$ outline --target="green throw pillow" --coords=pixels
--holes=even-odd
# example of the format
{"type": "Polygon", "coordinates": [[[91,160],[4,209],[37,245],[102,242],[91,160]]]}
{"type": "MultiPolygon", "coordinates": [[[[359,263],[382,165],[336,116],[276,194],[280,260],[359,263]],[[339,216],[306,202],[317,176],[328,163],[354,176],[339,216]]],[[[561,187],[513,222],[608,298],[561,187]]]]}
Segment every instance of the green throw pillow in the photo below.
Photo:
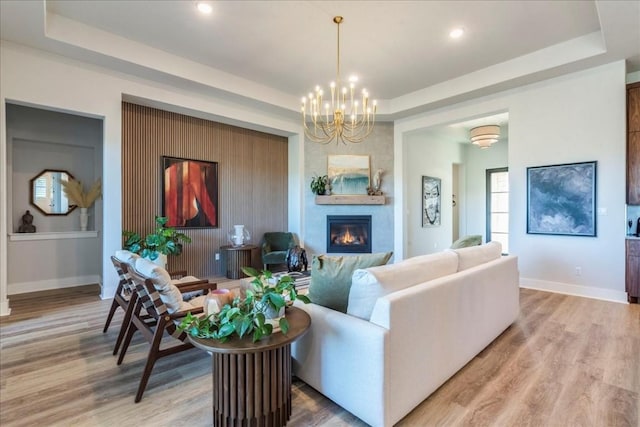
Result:
{"type": "Polygon", "coordinates": [[[450,249],[456,249],[468,247],[482,245],[482,235],[469,235],[457,240],[451,245],[450,249]]]}
{"type": "Polygon", "coordinates": [[[354,256],[332,256],[322,255],[313,257],[311,272],[311,279],[308,296],[313,303],[327,307],[346,314],[353,272],[357,269],[361,269],[383,265],[385,265],[392,256],[392,252],[385,253],[365,254],[354,256]]]}

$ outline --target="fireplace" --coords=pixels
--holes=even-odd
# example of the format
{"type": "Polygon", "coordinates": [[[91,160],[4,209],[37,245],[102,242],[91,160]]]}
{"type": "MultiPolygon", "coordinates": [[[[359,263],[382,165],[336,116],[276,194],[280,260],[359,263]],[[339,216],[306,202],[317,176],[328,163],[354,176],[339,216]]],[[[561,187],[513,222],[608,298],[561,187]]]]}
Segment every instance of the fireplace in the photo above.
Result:
{"type": "Polygon", "coordinates": [[[372,253],[371,234],[371,215],[342,215],[340,216],[327,216],[327,253],[372,253]]]}

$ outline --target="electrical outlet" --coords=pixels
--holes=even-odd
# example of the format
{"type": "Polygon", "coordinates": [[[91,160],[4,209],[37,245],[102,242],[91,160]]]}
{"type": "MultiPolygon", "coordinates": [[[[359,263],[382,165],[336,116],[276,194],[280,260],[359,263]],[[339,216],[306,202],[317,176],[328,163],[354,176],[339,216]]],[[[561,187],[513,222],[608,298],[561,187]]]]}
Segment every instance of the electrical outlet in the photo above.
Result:
{"type": "Polygon", "coordinates": [[[218,261],[220,260],[220,253],[217,253],[216,251],[215,256],[215,260],[218,261]]]}
{"type": "Polygon", "coordinates": [[[576,267],[575,270],[575,275],[577,276],[581,276],[582,271],[581,267],[576,267]]]}

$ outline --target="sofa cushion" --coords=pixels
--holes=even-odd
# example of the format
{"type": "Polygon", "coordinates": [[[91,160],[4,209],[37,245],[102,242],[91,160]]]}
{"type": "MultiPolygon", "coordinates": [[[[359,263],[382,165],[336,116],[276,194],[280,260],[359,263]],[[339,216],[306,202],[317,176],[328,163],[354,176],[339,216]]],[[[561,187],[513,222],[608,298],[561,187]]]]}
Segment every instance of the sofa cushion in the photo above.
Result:
{"type": "Polygon", "coordinates": [[[415,257],[390,265],[356,270],[353,275],[351,288],[348,300],[347,314],[369,320],[377,299],[382,296],[440,277],[456,273],[458,266],[458,258],[456,254],[448,251],[415,257]]]}
{"type": "Polygon", "coordinates": [[[468,247],[482,245],[482,235],[468,235],[457,240],[451,245],[450,249],[456,249],[468,247]]]}
{"type": "Polygon", "coordinates": [[[314,256],[312,260],[311,277],[308,296],[312,302],[341,312],[346,313],[353,272],[357,269],[383,265],[387,263],[392,256],[392,252],[386,253],[363,254],[355,256],[328,256],[326,255],[314,256]]]}
{"type": "Polygon", "coordinates": [[[496,241],[492,241],[483,245],[465,248],[450,250],[458,254],[458,271],[462,271],[501,257],[502,251],[502,244],[496,241]]]}

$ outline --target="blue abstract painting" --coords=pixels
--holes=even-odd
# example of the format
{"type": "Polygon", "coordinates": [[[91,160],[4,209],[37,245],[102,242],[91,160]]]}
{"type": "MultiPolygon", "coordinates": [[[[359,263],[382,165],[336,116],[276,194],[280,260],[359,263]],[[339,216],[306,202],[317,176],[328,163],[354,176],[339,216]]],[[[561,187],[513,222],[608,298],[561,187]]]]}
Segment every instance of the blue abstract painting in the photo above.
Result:
{"type": "Polygon", "coordinates": [[[579,163],[534,167],[527,168],[527,234],[548,234],[582,236],[596,236],[596,161],[579,163]]]}
{"type": "Polygon", "coordinates": [[[370,161],[368,155],[328,155],[328,175],[331,185],[331,193],[345,195],[366,195],[369,186],[370,174],[370,161]]]}

